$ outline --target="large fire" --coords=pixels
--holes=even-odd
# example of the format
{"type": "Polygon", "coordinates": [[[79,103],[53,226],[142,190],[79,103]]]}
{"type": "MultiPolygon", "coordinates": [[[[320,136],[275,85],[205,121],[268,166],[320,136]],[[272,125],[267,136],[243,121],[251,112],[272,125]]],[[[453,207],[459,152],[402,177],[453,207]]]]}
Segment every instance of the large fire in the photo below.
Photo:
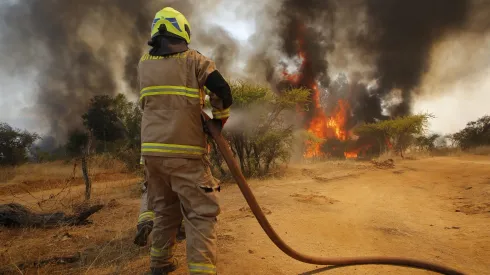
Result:
{"type": "MultiPolygon", "coordinates": [[[[336,102],[336,105],[332,113],[326,114],[321,105],[320,98],[320,91],[316,79],[304,73],[308,70],[309,62],[307,53],[304,49],[304,44],[302,36],[303,26],[300,24],[298,42],[298,57],[302,61],[297,73],[291,75],[285,71],[283,73],[284,77],[292,84],[297,86],[301,85],[306,86],[312,90],[311,99],[312,117],[307,126],[308,132],[325,141],[334,138],[341,141],[346,141],[348,137],[348,133],[346,130],[347,119],[350,112],[350,107],[347,101],[341,99],[336,102]]],[[[310,141],[305,143],[306,149],[303,156],[307,158],[320,157],[325,156],[325,153],[321,150],[322,144],[317,142],[310,141]]],[[[347,158],[357,158],[358,154],[367,149],[363,147],[349,152],[345,152],[344,155],[347,158]]]]}
{"type": "MultiPolygon", "coordinates": [[[[309,123],[308,132],[321,139],[326,140],[330,138],[335,138],[341,141],[345,141],[347,138],[347,133],[345,129],[346,119],[349,110],[349,106],[347,102],[342,100],[339,100],[332,115],[327,115],[321,107],[319,103],[319,92],[315,85],[312,90],[313,92],[313,97],[312,97],[315,108],[313,117],[309,123]]],[[[308,143],[304,156],[308,158],[324,156],[324,154],[321,150],[321,143],[308,143]]]]}

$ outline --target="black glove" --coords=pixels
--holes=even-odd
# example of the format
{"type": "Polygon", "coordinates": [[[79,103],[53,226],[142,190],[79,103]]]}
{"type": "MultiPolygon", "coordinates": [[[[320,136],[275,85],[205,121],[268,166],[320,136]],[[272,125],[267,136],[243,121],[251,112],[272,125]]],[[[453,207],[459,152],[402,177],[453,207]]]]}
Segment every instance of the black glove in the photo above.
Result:
{"type": "Polygon", "coordinates": [[[211,135],[210,130],[209,132],[208,125],[206,124],[210,123],[211,124],[221,132],[223,128],[223,124],[222,120],[218,119],[210,119],[212,120],[208,120],[205,124],[204,122],[204,132],[210,135],[211,135]]]}

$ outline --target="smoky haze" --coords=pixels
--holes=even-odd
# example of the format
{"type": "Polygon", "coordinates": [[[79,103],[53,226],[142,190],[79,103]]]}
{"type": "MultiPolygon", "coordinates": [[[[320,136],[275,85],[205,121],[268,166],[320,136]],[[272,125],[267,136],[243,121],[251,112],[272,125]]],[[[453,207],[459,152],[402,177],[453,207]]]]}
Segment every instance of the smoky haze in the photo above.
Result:
{"type": "MultiPolygon", "coordinates": [[[[246,51],[248,58],[241,76],[249,79],[266,82],[279,89],[288,84],[282,74],[284,59],[294,58],[301,49],[306,60],[300,71],[299,81],[294,85],[307,86],[318,82],[320,86],[327,113],[334,108],[337,98],[346,98],[353,112],[350,127],[361,121],[372,122],[378,119],[386,119],[386,109],[389,115],[403,115],[411,112],[414,97],[421,93],[419,87],[424,77],[431,68],[430,60],[431,52],[441,40],[448,39],[456,32],[470,32],[477,38],[487,33],[490,26],[490,2],[485,0],[348,0],[277,0],[273,1],[243,0],[162,1],[104,0],[21,0],[0,4],[0,72],[18,78],[35,70],[36,84],[34,88],[35,104],[32,111],[40,120],[49,122],[49,133],[62,143],[68,132],[81,124],[80,118],[92,96],[122,92],[137,97],[136,68],[139,57],[147,48],[146,44],[152,19],[156,11],[165,6],[172,6],[184,13],[191,23],[193,47],[215,59],[219,70],[229,77],[236,73],[235,61],[246,51]],[[224,5],[236,7],[231,12],[255,22],[256,31],[247,42],[247,48],[221,27],[209,23],[209,17],[220,20],[219,13],[213,12],[224,5]]],[[[473,48],[478,49],[482,47],[474,43],[473,48]]],[[[455,71],[453,79],[461,73],[455,71]]]]}
{"type": "MultiPolygon", "coordinates": [[[[488,30],[490,17],[480,16],[490,9],[490,2],[477,0],[435,0],[431,1],[417,0],[354,0],[350,1],[330,0],[307,0],[303,1],[285,0],[278,3],[275,34],[280,41],[279,49],[285,57],[293,58],[301,50],[305,61],[299,71],[299,79],[289,82],[294,85],[311,87],[313,83],[319,83],[322,91],[328,89],[325,109],[333,108],[338,98],[342,97],[349,102],[353,112],[350,127],[361,121],[370,122],[386,118],[385,112],[392,116],[411,114],[414,97],[420,92],[419,87],[425,74],[429,71],[431,52],[436,44],[443,39],[457,32],[472,32],[482,37],[488,30]],[[349,81],[344,83],[331,71],[332,66],[348,74],[349,81]],[[377,80],[374,84],[366,80],[377,80]],[[479,12],[479,17],[473,16],[479,12]]],[[[284,77],[279,76],[275,79],[269,78],[272,84],[282,88],[284,77]]],[[[264,54],[269,57],[270,63],[281,61],[275,56],[264,54]]],[[[260,25],[272,24],[266,19],[258,19],[260,25]]]]}
{"type": "Polygon", "coordinates": [[[366,51],[378,53],[376,60],[380,87],[378,91],[382,96],[396,88],[401,90],[402,101],[392,108],[392,115],[404,115],[410,112],[414,90],[419,84],[424,73],[429,70],[429,56],[433,45],[449,32],[463,28],[468,20],[470,8],[470,0],[436,0],[426,1],[422,0],[396,1],[367,0],[367,11],[373,33],[377,34],[373,44],[366,43],[367,47],[366,51]]]}
{"type": "Polygon", "coordinates": [[[80,116],[85,110],[90,99],[96,95],[116,93],[122,89],[119,79],[125,79],[133,88],[136,83],[134,67],[142,50],[141,46],[148,31],[148,19],[151,23],[151,15],[145,7],[141,8],[137,1],[101,1],[95,0],[73,1],[56,0],[52,1],[22,0],[2,10],[2,20],[4,24],[2,42],[2,52],[7,53],[10,58],[7,62],[2,62],[2,68],[7,71],[13,69],[19,72],[28,68],[33,68],[38,70],[35,112],[49,122],[51,132],[55,137],[64,138],[67,132],[80,124],[80,116]]]}
{"type": "Polygon", "coordinates": [[[201,41],[193,44],[199,47],[214,46],[206,31],[210,27],[228,40],[222,40],[214,54],[218,66],[229,67],[228,55],[238,52],[236,42],[220,27],[203,24],[203,12],[195,12],[201,10],[203,5],[212,8],[216,1],[207,0],[196,4],[186,1],[145,1],[123,0],[21,0],[10,4],[4,3],[0,12],[0,30],[2,42],[0,46],[0,72],[17,77],[33,70],[37,72],[33,111],[41,121],[49,122],[49,133],[61,142],[65,141],[68,132],[81,125],[80,117],[86,109],[91,97],[98,95],[112,95],[122,92],[134,97],[138,94],[136,68],[140,57],[148,47],[146,43],[149,37],[151,23],[156,12],[166,6],[172,6],[185,14],[191,23],[192,33],[200,33],[201,41]]]}

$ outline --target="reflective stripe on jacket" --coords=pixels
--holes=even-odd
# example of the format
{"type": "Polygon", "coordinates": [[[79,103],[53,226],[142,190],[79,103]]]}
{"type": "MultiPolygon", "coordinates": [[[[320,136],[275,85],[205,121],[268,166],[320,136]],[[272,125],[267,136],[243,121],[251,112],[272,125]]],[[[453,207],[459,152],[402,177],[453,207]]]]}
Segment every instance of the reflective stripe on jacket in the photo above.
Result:
{"type": "MultiPolygon", "coordinates": [[[[205,93],[205,84],[208,76],[216,70],[214,62],[194,50],[167,56],[153,56],[146,54],[141,58],[138,68],[138,72],[140,91],[140,100],[143,113],[141,126],[142,156],[151,155],[171,157],[200,158],[206,151],[207,146],[201,118],[201,112],[204,106],[205,93]]],[[[218,117],[229,117],[229,109],[223,109],[223,104],[219,104],[221,99],[210,92],[210,98],[218,103],[213,107],[213,113],[218,117]]]]}

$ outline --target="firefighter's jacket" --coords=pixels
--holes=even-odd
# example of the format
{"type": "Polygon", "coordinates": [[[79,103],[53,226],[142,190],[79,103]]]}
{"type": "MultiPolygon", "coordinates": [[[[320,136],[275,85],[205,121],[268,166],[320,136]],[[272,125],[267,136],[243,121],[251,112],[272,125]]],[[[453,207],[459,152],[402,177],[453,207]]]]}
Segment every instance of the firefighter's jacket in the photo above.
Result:
{"type": "Polygon", "coordinates": [[[225,121],[229,117],[230,107],[232,103],[231,91],[228,84],[217,70],[213,61],[194,50],[190,49],[180,53],[164,56],[153,56],[149,54],[143,55],[139,62],[138,71],[141,107],[143,112],[141,127],[142,155],[190,158],[200,158],[207,150],[206,136],[203,130],[203,122],[201,113],[204,106],[205,96],[209,95],[214,119],[221,119],[225,121]]]}

